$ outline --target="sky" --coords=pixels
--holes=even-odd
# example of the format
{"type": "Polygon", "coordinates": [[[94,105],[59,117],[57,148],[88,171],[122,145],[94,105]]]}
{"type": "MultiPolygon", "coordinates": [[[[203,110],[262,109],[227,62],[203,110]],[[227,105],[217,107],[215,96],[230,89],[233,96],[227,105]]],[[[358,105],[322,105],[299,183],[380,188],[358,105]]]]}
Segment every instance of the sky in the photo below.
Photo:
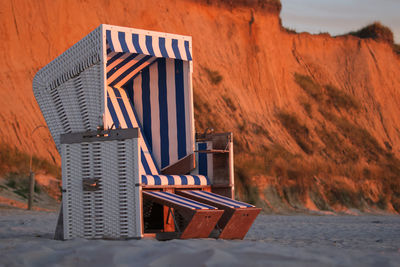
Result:
{"type": "Polygon", "coordinates": [[[375,21],[379,21],[383,24],[389,27],[393,31],[396,43],[400,43],[400,0],[281,0],[282,6],[282,10],[281,15],[283,26],[301,32],[305,31],[312,33],[328,32],[332,35],[338,35],[357,30],[375,21]]]}

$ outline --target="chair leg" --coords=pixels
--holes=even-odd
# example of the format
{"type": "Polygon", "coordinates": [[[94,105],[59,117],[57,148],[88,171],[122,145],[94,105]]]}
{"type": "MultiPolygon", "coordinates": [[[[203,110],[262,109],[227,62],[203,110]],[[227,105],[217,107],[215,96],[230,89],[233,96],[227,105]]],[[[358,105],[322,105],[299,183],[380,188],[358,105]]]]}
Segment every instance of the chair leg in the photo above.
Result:
{"type": "Polygon", "coordinates": [[[56,227],[54,236],[54,240],[64,240],[64,236],[63,221],[63,206],[61,202],[61,205],[59,213],[56,227]]]}

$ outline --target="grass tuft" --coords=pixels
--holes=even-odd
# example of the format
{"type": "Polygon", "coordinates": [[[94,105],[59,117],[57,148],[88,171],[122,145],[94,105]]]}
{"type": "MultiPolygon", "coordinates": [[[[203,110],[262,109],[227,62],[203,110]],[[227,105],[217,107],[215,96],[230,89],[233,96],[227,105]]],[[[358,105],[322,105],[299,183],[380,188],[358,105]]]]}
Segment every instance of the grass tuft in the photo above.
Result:
{"type": "Polygon", "coordinates": [[[217,85],[221,83],[223,79],[223,77],[219,72],[214,70],[210,70],[210,69],[205,67],[204,69],[207,75],[209,80],[212,84],[217,85]]]}
{"type": "Polygon", "coordinates": [[[235,111],[237,110],[236,106],[233,102],[231,98],[227,95],[222,95],[222,99],[226,102],[225,103],[230,110],[234,112],[235,111]]]}
{"type": "Polygon", "coordinates": [[[309,131],[307,127],[303,124],[301,124],[295,115],[282,111],[276,115],[279,120],[280,120],[281,124],[285,127],[289,134],[293,137],[297,144],[301,147],[304,152],[308,154],[312,154],[313,152],[313,144],[309,136],[309,131]]]}
{"type": "Polygon", "coordinates": [[[326,85],[325,88],[327,92],[327,94],[329,98],[328,102],[338,108],[351,109],[359,110],[360,106],[360,104],[356,101],[354,97],[340,90],[334,86],[332,85],[326,85]]]}
{"type": "MultiPolygon", "coordinates": [[[[30,154],[26,153],[11,147],[9,145],[2,143],[4,144],[0,144],[0,176],[10,172],[18,173],[27,175],[29,172],[29,168],[30,154]]],[[[61,177],[61,168],[57,165],[46,160],[33,155],[32,160],[32,166],[34,170],[41,170],[48,174],[60,179],[61,177]]]]}
{"type": "Polygon", "coordinates": [[[318,84],[313,81],[311,77],[297,73],[295,73],[294,76],[295,78],[295,82],[309,95],[313,98],[318,101],[322,100],[323,94],[322,87],[318,84]]]}
{"type": "MultiPolygon", "coordinates": [[[[10,173],[6,175],[6,186],[7,186],[13,190],[13,192],[26,199],[28,198],[29,190],[29,177],[25,176],[21,176],[20,174],[16,173],[10,173]]],[[[40,187],[39,187],[36,182],[35,185],[34,189],[35,193],[40,193],[41,191],[40,187]]]]}

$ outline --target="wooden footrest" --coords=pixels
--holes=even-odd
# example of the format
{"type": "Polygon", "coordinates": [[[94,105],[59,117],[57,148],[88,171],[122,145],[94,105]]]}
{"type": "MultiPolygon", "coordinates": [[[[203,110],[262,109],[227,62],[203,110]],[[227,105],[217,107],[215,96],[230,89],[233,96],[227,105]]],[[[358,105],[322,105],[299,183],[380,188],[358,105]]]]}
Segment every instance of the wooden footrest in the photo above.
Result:
{"type": "Polygon", "coordinates": [[[172,193],[159,191],[143,191],[143,197],[146,199],[171,208],[180,214],[184,219],[184,226],[175,233],[157,233],[156,238],[160,240],[165,240],[177,238],[185,239],[194,238],[207,238],[215,227],[224,212],[223,210],[218,210],[216,207],[195,201],[172,193]]]}
{"type": "Polygon", "coordinates": [[[176,193],[180,195],[193,200],[217,207],[217,208],[225,211],[218,222],[218,227],[222,230],[217,238],[226,239],[243,239],[261,210],[261,209],[249,204],[231,199],[214,193],[197,190],[183,190],[176,193]]]}

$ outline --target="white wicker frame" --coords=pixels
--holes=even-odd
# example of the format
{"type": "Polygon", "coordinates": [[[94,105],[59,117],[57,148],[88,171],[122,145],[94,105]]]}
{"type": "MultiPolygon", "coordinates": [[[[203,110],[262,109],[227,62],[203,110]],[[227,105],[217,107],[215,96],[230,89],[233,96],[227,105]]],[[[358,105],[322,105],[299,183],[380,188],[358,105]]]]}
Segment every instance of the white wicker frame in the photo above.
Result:
{"type": "Polygon", "coordinates": [[[104,90],[104,76],[103,38],[103,34],[102,26],[100,26],[73,46],[43,68],[35,75],[33,82],[33,89],[35,97],[43,114],[58,150],[60,153],[60,135],[65,133],[80,132],[90,130],[95,130],[100,125],[102,125],[104,90]]]}
{"type": "MultiPolygon", "coordinates": [[[[113,239],[142,238],[141,197],[141,187],[139,179],[139,167],[140,157],[138,140],[134,133],[136,129],[116,130],[111,132],[127,132],[131,137],[124,136],[119,138],[103,137],[95,137],[88,141],[75,141],[61,143],[62,166],[63,212],[64,239],[80,238],[95,239],[113,239]],[[97,179],[99,186],[98,190],[92,191],[84,190],[83,183],[86,179],[97,179]]],[[[62,137],[76,136],[80,134],[67,134],[62,137]]],[[[79,135],[84,139],[86,132],[79,135]]]]}
{"type": "MultiPolygon", "coordinates": [[[[106,110],[107,101],[106,96],[106,62],[107,58],[106,35],[106,30],[115,30],[129,33],[133,33],[185,40],[190,42],[190,52],[192,54],[191,37],[166,33],[141,30],[102,24],[97,28],[50,63],[38,71],[33,80],[33,89],[35,97],[43,114],[51,134],[58,150],[60,153],[60,134],[73,133],[91,130],[95,130],[100,126],[109,125],[105,121],[104,111],[106,110]]],[[[189,72],[193,73],[193,66],[190,60],[189,68],[189,72]]],[[[189,82],[192,91],[192,75],[189,75],[189,82]]],[[[192,113],[191,122],[193,130],[194,128],[194,118],[192,113]]],[[[191,99],[190,103],[193,111],[193,102],[191,99]]],[[[191,98],[194,92],[190,92],[191,98]]],[[[194,139],[194,131],[192,134],[194,139]]]]}

